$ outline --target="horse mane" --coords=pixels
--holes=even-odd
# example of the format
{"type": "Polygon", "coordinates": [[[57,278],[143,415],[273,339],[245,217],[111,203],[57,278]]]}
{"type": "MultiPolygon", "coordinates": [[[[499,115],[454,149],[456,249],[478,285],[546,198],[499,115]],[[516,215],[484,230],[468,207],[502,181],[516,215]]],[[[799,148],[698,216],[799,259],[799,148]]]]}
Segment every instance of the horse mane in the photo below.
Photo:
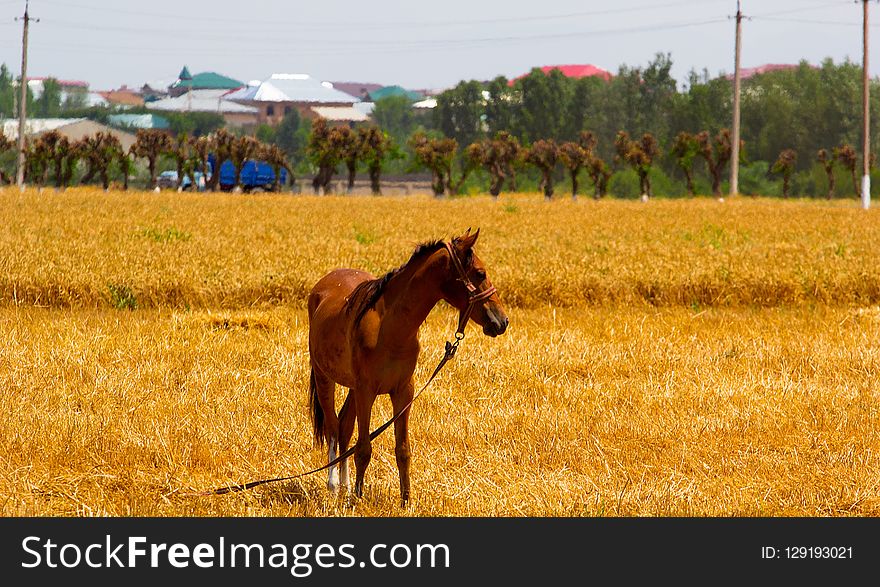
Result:
{"type": "Polygon", "coordinates": [[[355,313],[354,324],[358,324],[368,310],[373,308],[386,289],[390,281],[412,263],[435,252],[444,246],[443,240],[432,240],[418,245],[407,262],[395,269],[376,279],[366,281],[358,285],[347,298],[345,309],[346,313],[355,313]]]}

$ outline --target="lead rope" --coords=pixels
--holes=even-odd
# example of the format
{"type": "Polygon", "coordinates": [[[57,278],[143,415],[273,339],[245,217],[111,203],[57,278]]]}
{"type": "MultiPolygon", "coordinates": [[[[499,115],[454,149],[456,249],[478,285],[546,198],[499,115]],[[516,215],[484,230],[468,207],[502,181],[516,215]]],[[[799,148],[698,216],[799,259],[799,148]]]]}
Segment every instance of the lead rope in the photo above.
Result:
{"type": "MultiPolygon", "coordinates": [[[[219,495],[244,491],[265,484],[296,479],[310,475],[327,469],[339,463],[354,454],[356,446],[355,444],[329,463],[322,466],[306,472],[290,476],[259,480],[237,485],[232,485],[215,489],[185,494],[192,496],[202,496],[219,495]]],[[[433,381],[447,362],[453,359],[460,343],[464,337],[463,332],[456,332],[454,344],[446,341],[444,355],[427,381],[404,408],[385,423],[371,433],[369,437],[371,441],[377,437],[403,415],[421,394],[433,381]]]]}

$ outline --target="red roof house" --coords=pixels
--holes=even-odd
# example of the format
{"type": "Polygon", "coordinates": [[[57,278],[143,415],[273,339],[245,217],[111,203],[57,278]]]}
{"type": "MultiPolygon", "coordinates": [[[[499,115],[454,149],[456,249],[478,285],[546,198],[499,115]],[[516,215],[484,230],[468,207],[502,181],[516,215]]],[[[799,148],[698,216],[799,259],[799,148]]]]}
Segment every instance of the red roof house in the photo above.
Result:
{"type": "MultiPolygon", "coordinates": [[[[567,65],[546,65],[539,68],[546,74],[554,69],[558,69],[564,75],[569,78],[600,77],[606,81],[611,80],[612,74],[608,71],[591,64],[571,64],[567,65]]],[[[528,72],[513,79],[508,82],[512,85],[515,81],[528,75],[528,72]]]]}

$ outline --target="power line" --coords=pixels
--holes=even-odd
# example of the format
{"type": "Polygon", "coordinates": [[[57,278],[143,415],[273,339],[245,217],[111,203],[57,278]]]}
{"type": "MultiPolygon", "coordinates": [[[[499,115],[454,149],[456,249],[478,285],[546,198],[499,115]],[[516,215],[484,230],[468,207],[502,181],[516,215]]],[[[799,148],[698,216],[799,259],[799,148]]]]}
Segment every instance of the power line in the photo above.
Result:
{"type": "MultiPolygon", "coordinates": [[[[680,0],[673,2],[644,4],[637,6],[552,14],[541,14],[518,17],[506,17],[485,19],[410,21],[365,21],[360,19],[356,22],[346,22],[340,19],[325,21],[306,20],[286,21],[271,19],[224,18],[200,14],[188,16],[177,13],[173,14],[124,9],[103,6],[99,7],[55,0],[44,0],[50,4],[105,13],[112,13],[153,18],[170,19],[177,21],[192,19],[202,22],[214,22],[235,24],[284,25],[288,31],[290,27],[314,28],[316,26],[324,26],[336,29],[343,27],[354,27],[360,29],[412,27],[422,27],[439,28],[451,26],[474,25],[527,22],[532,23],[540,21],[568,19],[589,16],[598,16],[650,11],[694,4],[693,0],[680,0]]],[[[711,0],[720,3],[727,0],[711,0]]]]}

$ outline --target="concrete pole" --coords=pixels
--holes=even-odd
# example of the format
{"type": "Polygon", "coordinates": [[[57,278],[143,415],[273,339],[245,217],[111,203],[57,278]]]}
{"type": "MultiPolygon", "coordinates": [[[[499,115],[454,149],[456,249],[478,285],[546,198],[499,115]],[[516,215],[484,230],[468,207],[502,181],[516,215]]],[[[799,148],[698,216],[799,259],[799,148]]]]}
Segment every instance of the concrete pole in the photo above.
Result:
{"type": "Polygon", "coordinates": [[[741,1],[738,0],[737,4],[736,23],[735,46],[735,62],[733,98],[733,122],[731,152],[730,189],[730,196],[735,196],[739,194],[738,179],[740,152],[740,105],[741,83],[741,25],[743,17],[741,7],[741,1]]]}
{"type": "Polygon", "coordinates": [[[16,183],[20,190],[24,191],[24,175],[26,160],[26,118],[27,96],[27,50],[29,21],[30,21],[27,1],[23,18],[22,59],[20,89],[19,113],[18,160],[16,178],[16,183]]]}
{"type": "Polygon", "coordinates": [[[869,0],[863,0],[863,175],[861,185],[861,198],[863,210],[869,209],[871,196],[870,191],[871,187],[870,174],[870,90],[869,83],[870,79],[869,70],[869,0]]]}

